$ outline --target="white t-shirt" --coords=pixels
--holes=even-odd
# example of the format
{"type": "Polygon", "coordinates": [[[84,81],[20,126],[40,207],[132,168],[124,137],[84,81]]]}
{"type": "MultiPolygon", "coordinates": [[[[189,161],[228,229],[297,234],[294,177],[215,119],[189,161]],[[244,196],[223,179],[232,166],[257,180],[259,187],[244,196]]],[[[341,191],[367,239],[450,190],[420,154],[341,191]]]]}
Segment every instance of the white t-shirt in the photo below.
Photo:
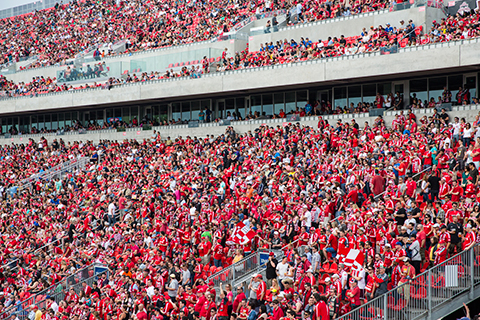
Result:
{"type": "Polygon", "coordinates": [[[460,133],[461,126],[460,123],[454,123],[453,126],[454,131],[453,132],[454,135],[459,135],[460,133]]]}
{"type": "Polygon", "coordinates": [[[308,230],[311,227],[312,223],[312,213],[310,211],[307,211],[304,213],[304,217],[307,218],[303,221],[305,226],[308,230]]]}
{"type": "Polygon", "coordinates": [[[114,203],[110,203],[108,207],[108,215],[112,215],[111,216],[115,215],[115,213],[116,207],[114,203]]]}
{"type": "Polygon", "coordinates": [[[279,279],[284,279],[286,276],[286,274],[288,271],[289,264],[287,263],[285,263],[285,264],[281,262],[277,264],[277,268],[276,269],[278,273],[279,277],[279,279]]]}
{"type": "Polygon", "coordinates": [[[359,289],[363,290],[363,288],[364,290],[366,285],[365,282],[365,271],[362,269],[363,270],[359,271],[358,276],[359,277],[362,279],[358,280],[358,285],[359,289]]]}

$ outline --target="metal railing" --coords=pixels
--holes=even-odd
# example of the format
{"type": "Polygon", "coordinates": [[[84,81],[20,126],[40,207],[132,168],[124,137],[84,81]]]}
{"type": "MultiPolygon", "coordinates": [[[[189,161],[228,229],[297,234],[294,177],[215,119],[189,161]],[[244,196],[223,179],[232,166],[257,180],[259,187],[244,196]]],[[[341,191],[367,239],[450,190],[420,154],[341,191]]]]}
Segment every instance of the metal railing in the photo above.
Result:
{"type": "Polygon", "coordinates": [[[55,166],[47,170],[33,175],[18,182],[17,185],[8,189],[8,194],[12,195],[22,190],[31,188],[33,183],[41,179],[46,180],[50,180],[54,178],[61,178],[65,173],[73,171],[77,169],[83,169],[86,165],[88,163],[89,159],[85,157],[80,157],[62,163],[55,166]]]}
{"type": "MultiPolygon", "coordinates": [[[[61,247],[62,251],[64,250],[64,240],[68,237],[63,237],[51,242],[49,242],[43,246],[39,248],[34,250],[31,254],[35,255],[33,256],[38,256],[39,253],[43,251],[44,253],[48,255],[53,251],[54,251],[56,247],[61,247]],[[44,250],[47,249],[49,250],[44,250]]],[[[20,259],[16,258],[16,259],[4,265],[3,269],[8,270],[12,273],[17,273],[19,266],[20,259]]],[[[25,270],[29,270],[29,268],[25,268],[25,270]]]]}
{"type": "MultiPolygon", "coordinates": [[[[432,167],[428,167],[420,172],[413,175],[412,178],[414,179],[420,176],[424,173],[430,170],[431,170],[432,167]]],[[[345,217],[344,215],[338,215],[340,216],[333,218],[335,219],[330,220],[329,223],[336,222],[338,223],[340,217],[346,218],[345,217]]],[[[383,191],[383,192],[379,194],[374,196],[374,200],[376,201],[387,192],[385,191],[383,191]]]]}
{"type": "Polygon", "coordinates": [[[36,293],[23,301],[7,308],[0,314],[0,319],[5,319],[10,314],[17,314],[23,320],[22,316],[26,317],[28,314],[28,308],[33,304],[38,305],[46,300],[46,296],[59,297],[60,301],[64,296],[64,290],[76,285],[81,285],[81,283],[86,281],[95,277],[95,268],[99,266],[96,264],[92,264],[75,272],[75,273],[64,278],[57,283],[36,293]]]}
{"type": "MultiPolygon", "coordinates": [[[[378,317],[385,319],[399,319],[404,320],[429,319],[438,319],[437,312],[446,312],[439,309],[446,306],[457,296],[469,293],[469,299],[473,299],[473,293],[475,288],[480,282],[480,264],[476,259],[480,253],[480,246],[476,245],[468,250],[462,252],[450,258],[443,263],[428,270],[382,295],[364,304],[348,313],[337,318],[339,320],[357,320],[374,319],[378,317]]],[[[452,306],[448,305],[452,311],[452,306]]]]}
{"type": "Polygon", "coordinates": [[[277,259],[283,258],[285,251],[289,245],[293,245],[295,247],[299,240],[298,239],[277,250],[273,249],[260,249],[237,262],[208,277],[207,282],[211,280],[214,284],[214,288],[219,292],[220,283],[230,283],[234,285],[238,282],[247,279],[254,274],[264,272],[266,263],[261,263],[263,254],[268,260],[268,255],[270,252],[274,252],[277,259]]]}

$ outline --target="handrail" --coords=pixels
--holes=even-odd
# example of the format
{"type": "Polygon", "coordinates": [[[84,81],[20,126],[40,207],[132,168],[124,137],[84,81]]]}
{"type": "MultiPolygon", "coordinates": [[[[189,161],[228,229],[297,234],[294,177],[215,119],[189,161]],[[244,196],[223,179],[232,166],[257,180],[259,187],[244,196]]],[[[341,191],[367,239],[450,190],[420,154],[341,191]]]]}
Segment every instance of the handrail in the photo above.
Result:
{"type": "MultiPolygon", "coordinates": [[[[415,175],[412,176],[412,178],[415,178],[420,175],[427,171],[431,170],[433,168],[430,166],[420,172],[415,174],[415,175]]],[[[383,191],[383,192],[375,196],[374,197],[375,200],[387,192],[385,191],[383,191]]]]}
{"type": "Polygon", "coordinates": [[[28,189],[31,187],[33,182],[42,179],[48,180],[57,175],[62,174],[76,167],[84,168],[88,160],[86,157],[79,157],[59,164],[45,171],[37,173],[31,176],[20,181],[16,186],[10,187],[7,191],[9,194],[13,193],[13,189],[19,190],[28,189]]]}
{"type": "MultiPolygon", "coordinates": [[[[389,294],[398,294],[399,291],[406,290],[410,291],[410,286],[413,285],[411,282],[406,282],[397,287],[393,288],[382,295],[369,301],[355,309],[335,319],[337,320],[348,319],[360,319],[360,317],[354,317],[357,313],[361,314],[363,310],[367,310],[370,307],[379,305],[380,300],[384,300],[385,302],[389,294]],[[402,290],[398,289],[402,288],[402,290]]],[[[416,276],[411,280],[419,279],[424,276],[427,276],[427,280],[431,281],[432,272],[448,265],[453,261],[461,257],[461,255],[472,253],[474,254],[474,250],[480,246],[478,243],[469,249],[456,254],[442,263],[431,268],[416,276]]],[[[432,283],[426,282],[427,286],[431,287],[432,283]]],[[[470,261],[472,262],[472,268],[474,265],[474,261],[470,261]]],[[[471,283],[472,288],[476,284],[471,283]]],[[[431,310],[428,311],[431,312],[431,310]]],[[[384,318],[387,319],[387,317],[384,318]]]]}
{"type": "MultiPolygon", "coordinates": [[[[283,64],[278,64],[265,66],[219,72],[205,74],[200,78],[219,76],[223,76],[227,74],[238,73],[246,70],[250,72],[252,71],[259,72],[267,69],[271,69],[275,67],[279,68],[284,66],[293,67],[304,64],[321,63],[332,61],[344,60],[347,56],[355,59],[376,56],[380,54],[377,50],[372,52],[368,52],[351,55],[344,55],[336,57],[328,57],[303,61],[292,62],[283,64]]],[[[404,48],[399,48],[398,54],[409,51],[415,50],[419,50],[419,48],[424,48],[431,49],[427,47],[436,48],[436,45],[441,44],[448,44],[452,46],[461,45],[468,43],[479,42],[480,37],[468,39],[444,42],[437,42],[421,45],[411,46],[404,48]]],[[[37,94],[17,96],[1,98],[0,101],[16,99],[23,99],[35,97],[46,97],[59,94],[78,93],[97,90],[105,90],[100,87],[93,88],[90,88],[74,90],[69,90],[57,92],[53,92],[42,94],[37,94]]],[[[154,84],[172,81],[191,80],[191,77],[180,77],[176,78],[158,79],[140,82],[112,86],[112,88],[135,85],[154,84]]]]}
{"type": "MultiPolygon", "coordinates": [[[[46,244],[39,248],[35,249],[32,253],[33,255],[37,255],[39,252],[52,245],[59,242],[59,241],[63,241],[65,239],[69,237],[65,236],[64,236],[52,242],[50,242],[46,244]]],[[[19,267],[18,262],[17,265],[14,267],[9,269],[10,272],[15,272],[19,267]]],[[[6,265],[10,264],[14,261],[19,261],[20,259],[18,258],[6,264],[6,265]]],[[[48,251],[44,252],[48,254],[54,250],[50,250],[48,251]]],[[[29,268],[24,268],[27,270],[29,270],[29,268]]],[[[63,243],[62,246],[63,248],[63,243]]]]}
{"type": "MultiPolygon", "coordinates": [[[[427,171],[431,170],[432,167],[431,166],[427,168],[416,174],[411,177],[414,178],[418,176],[427,171]]],[[[386,191],[383,191],[383,192],[375,196],[374,197],[375,202],[378,198],[380,198],[384,193],[385,195],[386,191]]],[[[338,216],[328,222],[338,222],[338,221],[341,216],[338,216]]]]}
{"type": "MultiPolygon", "coordinates": [[[[222,274],[228,270],[232,270],[236,267],[241,266],[249,259],[253,258],[254,257],[259,253],[264,251],[264,249],[258,249],[258,250],[239,261],[213,274],[209,277],[208,277],[207,281],[211,279],[211,278],[215,278],[222,274]]],[[[288,246],[288,245],[293,244],[299,241],[301,239],[298,239],[284,246],[280,249],[277,250],[281,251],[286,250],[288,246]]],[[[271,250],[273,249],[268,249],[271,250]]]]}
{"type": "MultiPolygon", "coordinates": [[[[42,297],[46,295],[50,295],[54,293],[58,286],[58,283],[57,283],[35,294],[20,302],[21,305],[26,305],[37,304],[37,297],[42,297]]],[[[74,273],[60,280],[60,283],[66,282],[68,285],[68,279],[74,279],[80,274],[93,268],[94,271],[96,264],[94,263],[78,270],[74,273]]],[[[13,309],[17,308],[19,304],[16,304],[4,310],[0,314],[0,319],[4,319],[7,314],[13,309]]]]}

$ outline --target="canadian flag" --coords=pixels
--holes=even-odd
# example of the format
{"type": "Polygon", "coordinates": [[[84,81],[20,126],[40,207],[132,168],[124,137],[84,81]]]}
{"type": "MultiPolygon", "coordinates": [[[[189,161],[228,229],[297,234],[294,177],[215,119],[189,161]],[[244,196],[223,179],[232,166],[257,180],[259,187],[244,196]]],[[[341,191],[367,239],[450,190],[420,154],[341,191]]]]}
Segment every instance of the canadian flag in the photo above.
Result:
{"type": "Polygon", "coordinates": [[[343,260],[344,265],[352,268],[353,269],[357,269],[361,270],[363,267],[364,258],[364,253],[359,250],[355,249],[350,249],[347,254],[343,260]]]}
{"type": "Polygon", "coordinates": [[[243,222],[239,222],[235,227],[231,235],[227,241],[227,244],[240,244],[242,245],[247,243],[252,240],[255,236],[256,234],[250,227],[245,225],[243,222]]]}

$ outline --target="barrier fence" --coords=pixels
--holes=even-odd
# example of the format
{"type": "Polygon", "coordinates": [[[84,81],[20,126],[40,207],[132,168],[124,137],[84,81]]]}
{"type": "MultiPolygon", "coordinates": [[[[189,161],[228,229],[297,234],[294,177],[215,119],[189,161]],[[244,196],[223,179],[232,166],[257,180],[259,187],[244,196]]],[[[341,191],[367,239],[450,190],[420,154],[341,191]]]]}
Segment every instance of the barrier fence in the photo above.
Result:
{"type": "Polygon", "coordinates": [[[379,317],[385,319],[412,320],[436,317],[435,311],[444,305],[452,301],[456,297],[463,294],[469,293],[472,300],[474,288],[480,283],[480,264],[478,259],[480,252],[480,246],[476,245],[468,250],[462,252],[445,261],[445,262],[430,269],[394,288],[383,295],[371,300],[352,311],[336,319],[339,320],[357,320],[374,319],[379,317]]]}
{"type": "Polygon", "coordinates": [[[92,279],[97,277],[101,273],[103,274],[107,269],[103,267],[104,270],[97,268],[102,268],[102,265],[94,264],[77,271],[73,274],[66,277],[57,283],[47,288],[35,293],[31,296],[21,302],[7,308],[0,314],[0,319],[3,319],[12,314],[16,314],[21,319],[27,318],[29,310],[29,306],[34,305],[38,305],[41,309],[41,303],[45,303],[46,297],[48,296],[55,297],[55,300],[62,301],[64,297],[64,293],[72,287],[77,286],[81,286],[81,283],[89,281],[93,283],[92,279]],[[102,270],[99,273],[98,270],[102,270]]]}
{"type": "Polygon", "coordinates": [[[288,244],[280,249],[260,249],[234,264],[231,265],[208,277],[207,282],[212,281],[217,292],[219,292],[220,283],[231,283],[232,285],[236,285],[236,283],[242,282],[250,278],[254,274],[260,273],[261,274],[265,272],[265,266],[269,256],[270,252],[274,252],[277,259],[282,259],[287,248],[290,245],[297,246],[299,240],[296,240],[289,244],[288,244]]]}
{"type": "Polygon", "coordinates": [[[7,193],[11,195],[15,194],[19,191],[26,189],[31,189],[33,183],[41,179],[46,180],[50,180],[56,178],[61,178],[64,174],[68,172],[72,172],[78,169],[83,169],[89,161],[89,159],[85,157],[80,157],[64,162],[53,167],[47,170],[33,175],[18,182],[17,186],[9,188],[7,193]]]}

